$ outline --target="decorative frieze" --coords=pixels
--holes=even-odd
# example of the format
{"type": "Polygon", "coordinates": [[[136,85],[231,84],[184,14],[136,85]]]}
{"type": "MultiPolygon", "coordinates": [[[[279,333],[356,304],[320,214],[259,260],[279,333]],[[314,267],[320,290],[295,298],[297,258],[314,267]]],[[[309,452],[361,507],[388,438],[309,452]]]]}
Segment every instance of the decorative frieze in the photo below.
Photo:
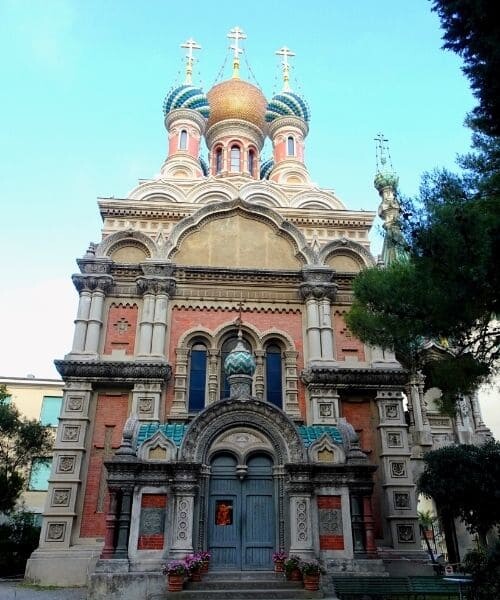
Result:
{"type": "Polygon", "coordinates": [[[58,371],[63,378],[85,378],[93,381],[100,380],[108,381],[112,380],[125,381],[139,379],[158,379],[166,381],[170,378],[171,372],[171,366],[165,362],[121,361],[96,361],[74,360],[55,360],[54,362],[58,371]]]}

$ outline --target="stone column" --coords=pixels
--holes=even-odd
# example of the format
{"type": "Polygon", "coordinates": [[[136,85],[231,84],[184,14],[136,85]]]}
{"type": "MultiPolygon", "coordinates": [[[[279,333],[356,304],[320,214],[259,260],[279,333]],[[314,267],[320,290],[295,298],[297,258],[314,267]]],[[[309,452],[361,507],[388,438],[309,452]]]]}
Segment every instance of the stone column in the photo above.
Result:
{"type": "Polygon", "coordinates": [[[217,393],[219,376],[218,375],[218,359],[219,353],[217,349],[210,348],[208,351],[208,378],[207,382],[208,388],[208,405],[212,404],[217,401],[217,393]]]}
{"type": "MultiPolygon", "coordinates": [[[[91,297],[91,292],[83,287],[78,291],[80,292],[79,303],[77,312],[77,316],[75,320],[75,329],[71,353],[83,353],[85,346],[85,340],[87,332],[87,328],[90,311],[91,297]]],[[[73,280],[76,286],[75,277],[73,280]]]]}
{"type": "Polygon", "coordinates": [[[128,559],[128,543],[130,527],[132,500],[132,487],[128,487],[122,488],[121,499],[121,504],[118,519],[118,534],[117,543],[114,555],[114,558],[119,559],[128,559]]]}
{"type": "Polygon", "coordinates": [[[198,487],[196,483],[196,477],[191,471],[179,471],[175,473],[174,484],[172,487],[175,505],[173,538],[169,556],[174,559],[181,559],[193,552],[193,531],[194,509],[194,502],[198,487]]]}
{"type": "Polygon", "coordinates": [[[306,300],[307,327],[306,327],[309,355],[309,360],[317,360],[321,358],[321,341],[319,323],[319,308],[317,299],[310,295],[306,300]]]}
{"type": "Polygon", "coordinates": [[[298,352],[292,350],[284,351],[285,375],[285,379],[284,383],[285,387],[285,397],[284,410],[290,418],[299,420],[302,419],[298,399],[298,385],[297,364],[298,352]]]}
{"type": "MultiPolygon", "coordinates": [[[[264,366],[265,350],[256,350],[254,353],[256,362],[255,379],[255,393],[256,397],[260,400],[264,400],[264,392],[265,388],[264,377],[264,366]]],[[[286,366],[285,369],[286,372],[286,366]]]]}
{"type": "Polygon", "coordinates": [[[298,555],[304,558],[314,557],[312,521],[311,507],[312,485],[310,482],[310,472],[305,470],[302,472],[295,472],[291,474],[288,482],[287,489],[289,499],[290,535],[290,549],[289,553],[298,555]]]}
{"type": "Polygon", "coordinates": [[[98,288],[92,294],[86,340],[85,347],[86,352],[97,354],[99,346],[100,336],[102,325],[104,300],[105,296],[104,291],[98,288]]]}
{"type": "MultiPolygon", "coordinates": [[[[142,315],[139,332],[139,352],[142,357],[153,357],[165,359],[165,345],[167,322],[168,299],[175,289],[175,280],[171,277],[151,275],[137,277],[136,282],[139,292],[143,294],[144,300],[142,315]]],[[[156,269],[171,268],[171,265],[157,265],[156,269]]],[[[148,268],[155,265],[141,266],[145,272],[148,268]]]]}
{"type": "Polygon", "coordinates": [[[103,559],[108,559],[113,557],[115,549],[114,542],[117,523],[117,515],[116,515],[118,499],[118,492],[115,490],[109,490],[109,498],[110,496],[108,511],[106,515],[106,531],[104,541],[104,546],[100,558],[103,559]]]}
{"type": "Polygon", "coordinates": [[[320,334],[321,338],[322,360],[333,361],[333,332],[331,314],[331,308],[330,299],[325,295],[319,302],[320,318],[320,334]]]}

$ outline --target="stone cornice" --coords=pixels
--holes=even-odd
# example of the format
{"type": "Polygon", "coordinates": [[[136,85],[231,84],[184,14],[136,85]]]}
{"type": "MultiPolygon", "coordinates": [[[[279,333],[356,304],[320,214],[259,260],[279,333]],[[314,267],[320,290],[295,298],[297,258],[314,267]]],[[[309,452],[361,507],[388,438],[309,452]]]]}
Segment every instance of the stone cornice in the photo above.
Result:
{"type": "Polygon", "coordinates": [[[347,368],[343,367],[314,365],[302,371],[301,376],[302,381],[308,385],[315,384],[331,385],[341,389],[375,389],[380,386],[388,389],[395,388],[401,389],[401,387],[406,385],[408,381],[408,372],[403,369],[363,368],[347,368]]]}
{"type": "Polygon", "coordinates": [[[72,360],[55,360],[54,363],[59,373],[64,380],[75,378],[106,382],[110,381],[125,382],[136,382],[137,379],[154,379],[164,381],[170,379],[172,368],[167,362],[124,361],[72,360]]]}

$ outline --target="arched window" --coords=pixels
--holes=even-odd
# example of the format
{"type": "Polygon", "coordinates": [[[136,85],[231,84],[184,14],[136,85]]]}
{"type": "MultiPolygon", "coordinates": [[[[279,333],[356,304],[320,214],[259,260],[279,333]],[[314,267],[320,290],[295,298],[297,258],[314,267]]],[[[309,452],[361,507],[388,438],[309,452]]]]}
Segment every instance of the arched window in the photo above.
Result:
{"type": "Polygon", "coordinates": [[[255,153],[253,149],[250,149],[248,153],[248,170],[251,175],[254,176],[255,160],[255,153]]]}
{"type": "Polygon", "coordinates": [[[179,143],[179,149],[184,151],[187,150],[187,144],[188,134],[186,130],[181,130],[180,134],[179,143]]]}
{"type": "Polygon", "coordinates": [[[205,407],[206,385],[207,359],[207,349],[205,345],[202,341],[197,341],[192,346],[190,352],[189,375],[189,384],[188,407],[189,412],[196,412],[201,411],[205,407]]]}
{"type": "Polygon", "coordinates": [[[217,148],[215,152],[215,173],[218,174],[222,172],[223,166],[223,157],[222,148],[217,148]]]}
{"type": "Polygon", "coordinates": [[[230,171],[233,172],[240,172],[240,156],[241,152],[239,146],[235,145],[234,144],[231,148],[230,153],[230,171]]]}
{"type": "MultiPolygon", "coordinates": [[[[228,379],[225,374],[224,367],[224,363],[229,353],[233,350],[236,345],[238,341],[238,336],[233,334],[232,336],[226,339],[222,345],[221,350],[220,379],[220,399],[228,398],[230,391],[230,387],[228,379]]],[[[243,344],[248,351],[251,351],[251,346],[248,341],[243,338],[242,340],[243,344]]]]}
{"type": "Polygon", "coordinates": [[[270,342],[266,347],[265,363],[266,369],[266,400],[270,403],[282,409],[283,401],[283,384],[282,361],[282,357],[281,348],[274,342],[270,342]]]}
{"type": "Polygon", "coordinates": [[[295,140],[292,136],[288,136],[287,141],[287,155],[290,156],[295,156],[295,140]]]}

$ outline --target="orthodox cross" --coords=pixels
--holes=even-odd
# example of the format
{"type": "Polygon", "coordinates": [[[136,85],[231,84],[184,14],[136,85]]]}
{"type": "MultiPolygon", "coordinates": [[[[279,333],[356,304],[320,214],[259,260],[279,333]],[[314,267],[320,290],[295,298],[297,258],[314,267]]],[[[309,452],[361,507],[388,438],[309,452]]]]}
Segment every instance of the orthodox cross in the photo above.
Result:
{"type": "Polygon", "coordinates": [[[239,311],[239,315],[237,319],[236,318],[236,322],[241,333],[242,317],[242,313],[244,306],[244,302],[242,301],[240,301],[237,305],[239,311]]]}
{"type": "Polygon", "coordinates": [[[185,84],[192,84],[192,77],[194,58],[193,54],[193,50],[197,50],[201,49],[201,46],[191,38],[184,43],[179,47],[188,49],[186,60],[186,69],[185,84]]]}
{"type": "Polygon", "coordinates": [[[96,507],[96,512],[104,512],[105,508],[105,502],[107,491],[107,471],[104,462],[112,457],[116,448],[113,448],[112,439],[115,426],[105,425],[104,436],[104,443],[101,445],[95,445],[95,452],[99,454],[102,458],[97,500],[96,507]]]}
{"type": "Polygon", "coordinates": [[[291,51],[288,47],[284,46],[275,53],[275,54],[283,57],[282,63],[283,77],[283,91],[289,91],[290,89],[289,80],[289,76],[290,66],[288,62],[289,57],[295,56],[295,53],[291,51]]]}
{"type": "Polygon", "coordinates": [[[239,56],[243,53],[243,49],[239,45],[239,41],[247,38],[247,37],[243,30],[236,26],[230,30],[227,36],[229,39],[234,40],[234,43],[230,45],[230,49],[234,51],[233,66],[233,78],[239,78],[239,69],[240,63],[239,56]]]}
{"type": "Polygon", "coordinates": [[[388,140],[382,133],[378,133],[374,139],[376,143],[376,151],[377,171],[384,171],[388,162],[389,164],[388,166],[392,169],[392,165],[388,145],[388,140]]]}

